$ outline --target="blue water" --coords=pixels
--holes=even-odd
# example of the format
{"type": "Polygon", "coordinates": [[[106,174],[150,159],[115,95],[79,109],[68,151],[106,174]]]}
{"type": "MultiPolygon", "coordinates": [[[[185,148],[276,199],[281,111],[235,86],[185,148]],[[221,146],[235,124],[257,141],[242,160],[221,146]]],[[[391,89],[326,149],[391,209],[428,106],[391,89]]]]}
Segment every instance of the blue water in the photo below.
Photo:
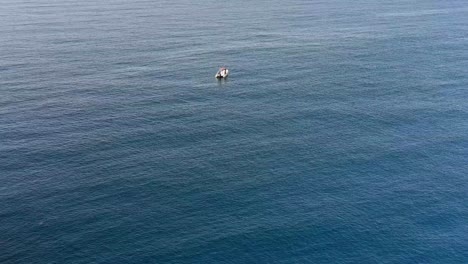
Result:
{"type": "Polygon", "coordinates": [[[0,10],[0,263],[455,263],[468,263],[468,4],[462,0],[431,1],[321,0],[260,1],[120,0],[91,1],[59,0],[2,0],[0,10]],[[221,65],[231,69],[229,80],[217,81],[213,76],[221,65]]]}

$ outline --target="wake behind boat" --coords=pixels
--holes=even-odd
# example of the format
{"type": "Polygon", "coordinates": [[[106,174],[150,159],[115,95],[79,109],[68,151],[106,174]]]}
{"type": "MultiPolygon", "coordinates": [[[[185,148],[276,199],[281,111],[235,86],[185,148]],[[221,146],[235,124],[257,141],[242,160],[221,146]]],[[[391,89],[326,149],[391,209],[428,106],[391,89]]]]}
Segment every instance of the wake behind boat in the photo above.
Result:
{"type": "Polygon", "coordinates": [[[215,76],[218,79],[227,78],[229,73],[229,70],[227,68],[223,67],[219,69],[215,76]]]}

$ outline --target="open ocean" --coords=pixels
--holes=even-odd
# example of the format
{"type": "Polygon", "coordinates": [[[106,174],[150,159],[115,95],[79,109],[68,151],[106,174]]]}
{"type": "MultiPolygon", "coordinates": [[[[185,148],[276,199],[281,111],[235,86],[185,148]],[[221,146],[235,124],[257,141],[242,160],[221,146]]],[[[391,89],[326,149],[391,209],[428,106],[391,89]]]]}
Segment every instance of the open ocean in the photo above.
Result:
{"type": "Polygon", "coordinates": [[[256,1],[174,0],[0,0],[0,264],[70,263],[339,263],[468,263],[468,3],[464,0],[355,0],[260,0],[256,1]],[[228,66],[232,75],[220,82],[213,77],[220,66],[228,66]]]}

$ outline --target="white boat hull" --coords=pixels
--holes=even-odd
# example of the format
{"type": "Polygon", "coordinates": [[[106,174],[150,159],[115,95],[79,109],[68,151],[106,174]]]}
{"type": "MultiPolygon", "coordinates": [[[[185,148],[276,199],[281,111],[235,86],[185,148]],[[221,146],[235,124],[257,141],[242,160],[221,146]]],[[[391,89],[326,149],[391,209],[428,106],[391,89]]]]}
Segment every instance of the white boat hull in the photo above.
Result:
{"type": "Polygon", "coordinates": [[[224,78],[228,77],[229,73],[229,70],[226,69],[222,71],[218,71],[215,76],[215,78],[221,79],[224,78]]]}

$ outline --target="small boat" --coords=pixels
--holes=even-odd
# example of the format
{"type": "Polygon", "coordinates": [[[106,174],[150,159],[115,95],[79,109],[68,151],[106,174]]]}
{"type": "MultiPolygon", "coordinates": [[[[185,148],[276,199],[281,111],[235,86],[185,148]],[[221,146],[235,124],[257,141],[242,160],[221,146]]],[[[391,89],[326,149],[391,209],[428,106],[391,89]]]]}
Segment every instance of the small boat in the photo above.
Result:
{"type": "Polygon", "coordinates": [[[229,71],[227,68],[223,67],[219,69],[215,76],[215,77],[219,79],[226,78],[228,77],[229,71]]]}

